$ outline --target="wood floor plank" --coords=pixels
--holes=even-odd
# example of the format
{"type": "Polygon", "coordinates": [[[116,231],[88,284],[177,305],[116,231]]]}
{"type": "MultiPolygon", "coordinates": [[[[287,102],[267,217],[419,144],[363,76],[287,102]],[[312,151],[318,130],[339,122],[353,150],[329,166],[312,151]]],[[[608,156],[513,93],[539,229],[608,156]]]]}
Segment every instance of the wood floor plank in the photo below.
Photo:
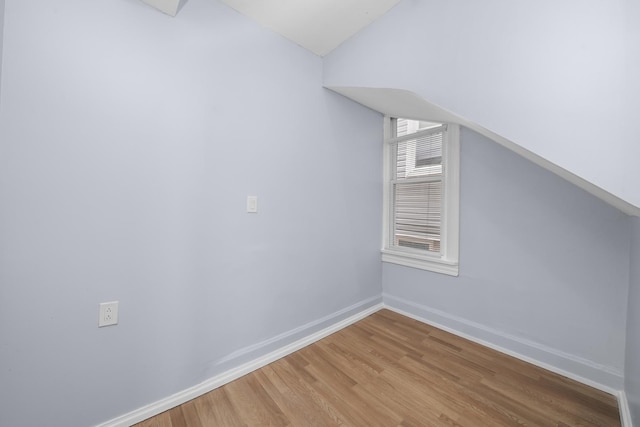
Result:
{"type": "MultiPolygon", "coordinates": [[[[331,427],[340,425],[339,419],[332,419],[331,415],[323,411],[322,406],[318,406],[313,399],[304,398],[304,394],[299,393],[299,388],[296,381],[294,380],[293,388],[288,385],[287,380],[283,379],[273,367],[267,366],[256,373],[257,378],[278,406],[294,426],[322,426],[331,427]]],[[[285,374],[284,378],[288,378],[285,374]]]]}
{"type": "Polygon", "coordinates": [[[290,363],[289,358],[285,358],[271,365],[281,378],[286,381],[289,387],[300,396],[305,399],[309,399],[329,417],[334,422],[339,425],[352,425],[349,421],[348,417],[341,413],[339,409],[326,399],[315,389],[316,379],[311,382],[304,380],[304,376],[300,376],[300,367],[290,363]]]}
{"type": "MultiPolygon", "coordinates": [[[[195,399],[185,403],[186,404],[181,405],[181,413],[186,425],[190,427],[204,427],[201,417],[201,415],[198,410],[198,407],[202,405],[208,399],[204,398],[202,399],[195,399]]],[[[177,427],[175,426],[172,425],[172,427],[177,427]]]]}
{"type": "Polygon", "coordinates": [[[172,423],[171,418],[167,411],[162,413],[145,421],[137,425],[141,427],[172,427],[172,423]]]}
{"type": "MultiPolygon", "coordinates": [[[[371,392],[377,394],[394,412],[406,414],[401,425],[414,423],[418,422],[419,425],[432,425],[437,422],[441,414],[436,405],[427,405],[427,396],[423,393],[403,389],[403,384],[408,386],[412,382],[402,383],[395,381],[389,381],[382,375],[384,368],[378,364],[372,363],[359,363],[351,362],[350,370],[358,381],[359,385],[371,392]],[[427,409],[421,413],[415,414],[412,409],[417,406],[422,406],[427,409]]],[[[357,349],[344,343],[337,344],[332,341],[329,346],[338,357],[343,357],[348,365],[350,361],[365,360],[365,355],[359,354],[357,349]]]]}
{"type": "Polygon", "coordinates": [[[247,375],[226,385],[232,405],[236,408],[236,412],[239,416],[247,425],[254,426],[287,426],[291,424],[286,417],[258,381],[255,375],[247,375]]]}
{"type": "Polygon", "coordinates": [[[187,425],[196,427],[203,426],[219,425],[238,426],[244,426],[245,424],[236,413],[236,411],[228,397],[226,389],[216,389],[195,400],[195,404],[192,410],[185,414],[188,421],[187,425]],[[198,421],[193,419],[194,413],[198,417],[198,421]]]}
{"type": "Polygon", "coordinates": [[[620,426],[617,401],[614,396],[423,323],[388,310],[382,310],[354,324],[267,366],[189,402],[136,425],[136,427],[335,426],[357,427],[392,426],[408,427],[439,426],[463,427],[486,426],[620,426]]]}
{"type": "MultiPolygon", "coordinates": [[[[180,405],[168,411],[171,421],[171,427],[188,427],[190,426],[184,416],[183,409],[180,405]]],[[[197,427],[197,424],[191,424],[191,427],[197,427]]]]}

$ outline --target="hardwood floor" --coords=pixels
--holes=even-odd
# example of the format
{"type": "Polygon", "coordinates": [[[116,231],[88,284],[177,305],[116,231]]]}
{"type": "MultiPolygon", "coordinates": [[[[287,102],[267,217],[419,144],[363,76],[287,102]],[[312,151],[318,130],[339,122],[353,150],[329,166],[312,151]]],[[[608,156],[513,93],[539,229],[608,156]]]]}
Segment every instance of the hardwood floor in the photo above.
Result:
{"type": "Polygon", "coordinates": [[[494,426],[620,426],[617,400],[608,394],[390,311],[382,310],[316,343],[198,398],[136,425],[140,427],[277,426],[494,426]]]}

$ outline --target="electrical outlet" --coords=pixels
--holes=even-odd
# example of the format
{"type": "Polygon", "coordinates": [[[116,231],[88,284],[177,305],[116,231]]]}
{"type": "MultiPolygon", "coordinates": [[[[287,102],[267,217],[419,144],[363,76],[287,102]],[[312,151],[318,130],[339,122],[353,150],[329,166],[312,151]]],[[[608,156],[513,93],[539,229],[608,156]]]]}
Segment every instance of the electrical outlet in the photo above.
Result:
{"type": "Polygon", "coordinates": [[[118,323],[118,301],[111,302],[99,303],[99,316],[98,327],[102,327],[106,326],[115,325],[118,323]]]}

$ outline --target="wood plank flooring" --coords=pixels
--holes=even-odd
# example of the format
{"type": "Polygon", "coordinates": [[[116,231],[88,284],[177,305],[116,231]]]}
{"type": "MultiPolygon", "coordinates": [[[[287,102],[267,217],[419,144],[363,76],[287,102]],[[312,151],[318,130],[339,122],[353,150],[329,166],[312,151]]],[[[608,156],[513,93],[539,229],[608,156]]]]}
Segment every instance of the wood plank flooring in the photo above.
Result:
{"type": "Polygon", "coordinates": [[[140,427],[279,426],[348,426],[360,427],[387,426],[621,426],[616,398],[608,394],[390,311],[382,310],[316,343],[198,398],[136,425],[140,427]]]}

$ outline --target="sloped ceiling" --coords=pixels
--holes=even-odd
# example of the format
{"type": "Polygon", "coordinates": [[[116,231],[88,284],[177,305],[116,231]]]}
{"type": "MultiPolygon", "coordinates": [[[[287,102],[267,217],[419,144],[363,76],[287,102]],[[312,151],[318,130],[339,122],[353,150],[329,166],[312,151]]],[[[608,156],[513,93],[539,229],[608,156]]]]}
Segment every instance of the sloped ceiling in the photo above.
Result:
{"type": "Polygon", "coordinates": [[[582,178],[509,140],[463,117],[425,100],[418,95],[410,91],[390,88],[352,87],[343,87],[327,86],[327,88],[375,111],[394,117],[402,117],[414,119],[426,119],[435,121],[459,124],[475,131],[505,147],[525,158],[565,179],[629,215],[640,216],[640,209],[624,200],[583,179],[582,178]]]}
{"type": "Polygon", "coordinates": [[[401,0],[244,0],[220,0],[224,3],[246,16],[256,21],[265,27],[285,37],[319,56],[323,56],[329,53],[343,42],[385,13],[401,0]]]}

